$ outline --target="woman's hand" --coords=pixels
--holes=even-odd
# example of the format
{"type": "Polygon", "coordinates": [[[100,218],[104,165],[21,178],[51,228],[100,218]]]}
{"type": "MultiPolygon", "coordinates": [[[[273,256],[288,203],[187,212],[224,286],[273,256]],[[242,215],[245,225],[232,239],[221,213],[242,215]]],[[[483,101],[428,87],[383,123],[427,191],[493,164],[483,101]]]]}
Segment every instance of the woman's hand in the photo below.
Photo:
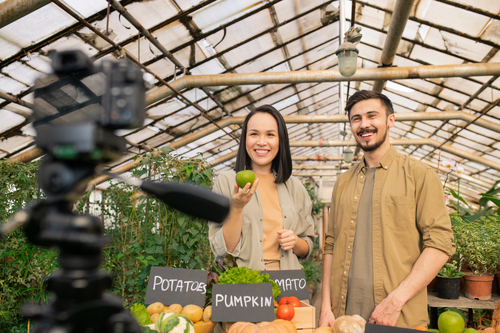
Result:
{"type": "Polygon", "coordinates": [[[231,202],[231,206],[234,208],[243,209],[246,205],[251,199],[257,188],[259,181],[257,178],[253,183],[253,184],[250,188],[250,183],[247,183],[244,188],[240,190],[239,186],[235,183],[234,185],[234,189],[232,195],[231,202]]]}
{"type": "Polygon", "coordinates": [[[280,245],[283,250],[289,250],[294,248],[297,243],[299,238],[298,238],[292,230],[288,230],[282,229],[278,231],[278,241],[280,245]]]}

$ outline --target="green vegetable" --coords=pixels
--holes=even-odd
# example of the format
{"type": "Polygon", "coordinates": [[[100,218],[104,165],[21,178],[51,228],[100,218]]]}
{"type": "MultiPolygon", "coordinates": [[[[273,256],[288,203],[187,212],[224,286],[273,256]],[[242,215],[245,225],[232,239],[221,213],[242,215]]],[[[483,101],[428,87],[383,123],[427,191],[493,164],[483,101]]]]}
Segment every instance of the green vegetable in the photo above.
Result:
{"type": "Polygon", "coordinates": [[[189,318],[185,315],[181,314],[167,314],[161,313],[158,318],[155,325],[156,330],[160,333],[178,332],[180,333],[180,329],[176,327],[181,323],[181,318],[185,320],[187,324],[185,329],[183,333],[190,333],[190,329],[192,326],[194,331],[194,325],[189,318]]]}
{"type": "Polygon", "coordinates": [[[277,283],[269,279],[269,274],[265,273],[261,275],[259,270],[253,270],[246,267],[236,267],[227,270],[222,274],[220,275],[218,280],[219,284],[241,284],[264,283],[272,283],[273,298],[275,299],[282,293],[277,283]]]}
{"type": "Polygon", "coordinates": [[[141,326],[142,330],[142,333],[157,333],[157,331],[151,329],[147,326],[141,326]]]}
{"type": "Polygon", "coordinates": [[[137,320],[140,325],[148,325],[153,323],[148,312],[147,311],[145,305],[136,303],[130,309],[131,313],[136,320],[137,320]]]}

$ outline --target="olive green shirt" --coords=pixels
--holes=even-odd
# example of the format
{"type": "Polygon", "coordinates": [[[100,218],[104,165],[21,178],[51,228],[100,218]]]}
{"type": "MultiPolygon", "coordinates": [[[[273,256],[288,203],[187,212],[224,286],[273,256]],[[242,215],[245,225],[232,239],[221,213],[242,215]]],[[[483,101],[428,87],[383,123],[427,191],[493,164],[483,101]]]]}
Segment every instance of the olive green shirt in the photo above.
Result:
{"type": "MultiPolygon", "coordinates": [[[[411,270],[424,248],[429,247],[436,248],[451,256],[455,250],[450,219],[445,204],[442,184],[435,170],[416,160],[396,152],[393,146],[380,161],[380,168],[376,168],[372,202],[373,279],[375,307],[404,280],[411,270]]],[[[359,202],[365,181],[365,163],[364,159],[341,175],[334,186],[331,202],[330,219],[325,241],[325,254],[332,254],[331,287],[331,299],[333,312],[336,318],[345,314],[348,283],[348,276],[352,258],[352,248],[354,243],[359,202]]],[[[397,323],[398,327],[414,328],[428,323],[427,302],[427,294],[425,288],[404,305],[397,323]]]]}
{"type": "MultiPolygon", "coordinates": [[[[228,252],[223,235],[223,223],[209,222],[209,236],[210,244],[216,260],[222,260],[227,254],[231,254],[239,267],[243,266],[253,269],[264,270],[263,245],[263,216],[258,187],[255,193],[243,210],[242,230],[240,240],[232,252],[228,252]]],[[[306,260],[312,251],[314,239],[314,223],[311,216],[312,202],[303,184],[295,177],[291,176],[285,183],[276,184],[283,218],[283,229],[292,230],[297,236],[306,241],[310,249],[306,257],[300,259],[294,254],[292,249],[286,251],[281,248],[280,269],[284,270],[301,269],[300,262],[306,260]]],[[[212,191],[230,198],[234,188],[236,172],[232,170],[221,173],[217,178],[212,191]]]]}
{"type": "Polygon", "coordinates": [[[348,276],[348,284],[346,310],[346,315],[359,315],[368,321],[375,307],[374,300],[373,273],[373,246],[372,242],[373,238],[372,227],[372,204],[375,175],[376,168],[365,168],[365,181],[360,199],[360,203],[358,207],[356,227],[351,264],[348,276]]]}

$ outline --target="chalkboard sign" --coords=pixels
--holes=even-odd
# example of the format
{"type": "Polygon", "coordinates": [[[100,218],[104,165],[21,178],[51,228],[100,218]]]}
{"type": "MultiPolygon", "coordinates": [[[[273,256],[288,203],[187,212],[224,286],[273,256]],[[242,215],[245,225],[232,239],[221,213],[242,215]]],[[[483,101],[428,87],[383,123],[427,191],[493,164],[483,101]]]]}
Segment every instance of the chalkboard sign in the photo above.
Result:
{"type": "Polygon", "coordinates": [[[207,272],[202,270],[194,270],[177,268],[157,267],[151,267],[145,301],[146,304],[151,304],[155,302],[160,302],[165,305],[178,304],[184,306],[190,304],[197,305],[203,307],[205,303],[207,276],[207,272]]]}
{"type": "Polygon", "coordinates": [[[416,330],[405,328],[403,328],[388,326],[376,324],[371,324],[367,323],[365,329],[365,333],[413,333],[418,331],[416,330]]]}
{"type": "Polygon", "coordinates": [[[275,319],[274,310],[274,305],[272,293],[272,287],[271,283],[261,283],[257,284],[214,284],[212,287],[212,322],[229,322],[246,321],[251,322],[272,321],[275,319]]]}
{"type": "Polygon", "coordinates": [[[309,294],[305,277],[305,274],[303,270],[278,270],[274,271],[261,271],[261,275],[265,273],[269,274],[271,280],[272,280],[278,284],[281,290],[281,295],[276,299],[278,300],[284,297],[295,296],[300,300],[309,300],[309,294]]]}

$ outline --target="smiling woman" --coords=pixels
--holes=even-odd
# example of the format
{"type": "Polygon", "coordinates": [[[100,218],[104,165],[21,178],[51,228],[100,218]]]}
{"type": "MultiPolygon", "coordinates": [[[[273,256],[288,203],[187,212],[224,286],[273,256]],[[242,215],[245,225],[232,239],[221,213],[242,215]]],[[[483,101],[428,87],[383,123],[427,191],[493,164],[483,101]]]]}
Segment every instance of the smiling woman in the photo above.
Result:
{"type": "Polygon", "coordinates": [[[313,248],[314,234],[314,225],[311,215],[312,203],[306,190],[300,181],[291,175],[292,165],[287,129],[283,117],[273,106],[265,105],[250,112],[244,121],[235,170],[220,173],[212,190],[231,198],[231,210],[227,220],[222,226],[216,223],[210,223],[210,243],[216,259],[220,260],[229,254],[233,256],[239,266],[262,270],[301,269],[299,262],[307,259],[313,248]],[[252,186],[248,184],[241,189],[235,183],[235,173],[244,170],[252,170],[256,175],[256,179],[252,186]]]}

